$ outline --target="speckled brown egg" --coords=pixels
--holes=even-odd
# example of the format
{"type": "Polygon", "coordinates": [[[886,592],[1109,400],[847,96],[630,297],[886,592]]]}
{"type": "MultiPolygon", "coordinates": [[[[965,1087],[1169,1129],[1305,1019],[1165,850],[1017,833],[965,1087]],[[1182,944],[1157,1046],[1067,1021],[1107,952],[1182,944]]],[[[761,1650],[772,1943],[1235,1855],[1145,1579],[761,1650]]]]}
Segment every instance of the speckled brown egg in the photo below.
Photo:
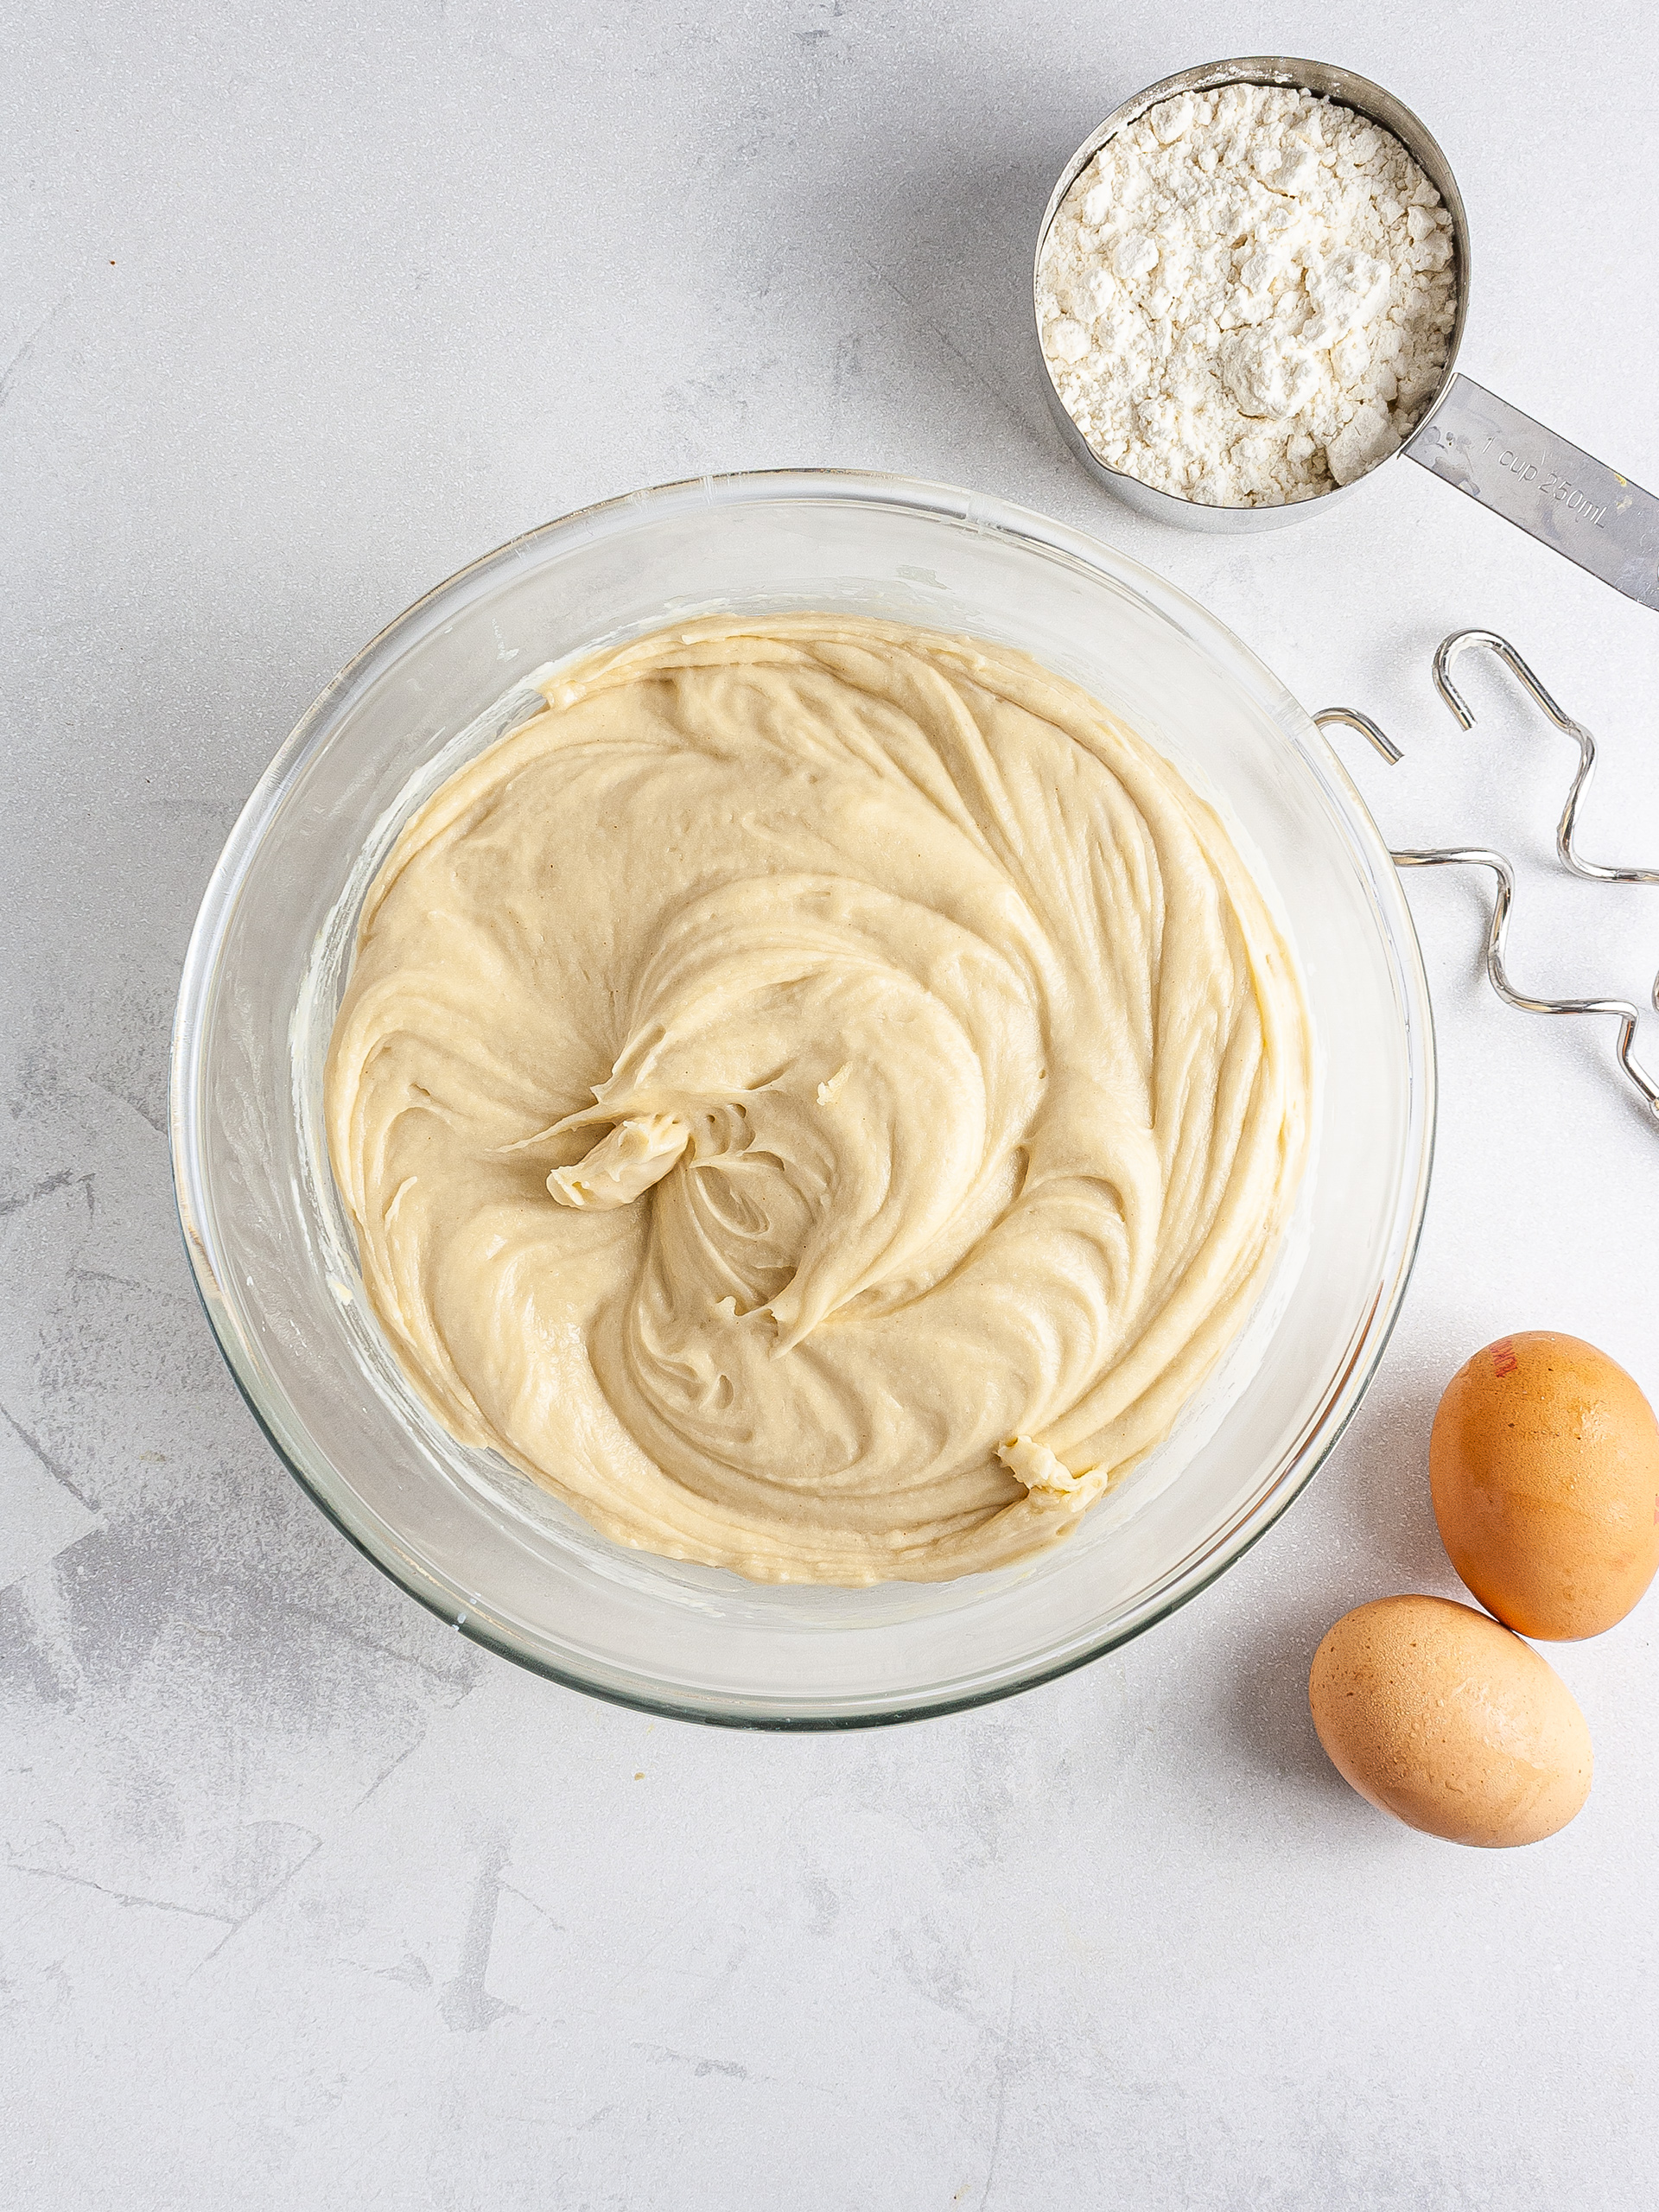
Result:
{"type": "Polygon", "coordinates": [[[1632,1377],[1593,1346],[1569,1336],[1536,1331],[1508,1337],[1475,1354],[1449,1382],[1433,1421],[1429,1458],[1434,1511],[1446,1550],[1459,1576],[1480,1602],[1521,1634],[1547,1640],[1577,1639],[1598,1634],[1621,1620],[1641,1599],[1659,1568],[1659,1422],[1632,1377]]]}
{"type": "Polygon", "coordinates": [[[1414,1828],[1459,1843],[1487,1848],[1537,1842],[1564,1827],[1580,1809],[1592,1787],[1592,1752],[1587,1728],[1572,1694],[1547,1662],[1512,1632],[1469,1606],[1433,1597],[1410,1595],[1377,1600],[1349,1612],[1328,1631],[1314,1656],[1309,1681],[1309,1704],[1319,1739],[1338,1771],[1363,1797],[1414,1828]]]}

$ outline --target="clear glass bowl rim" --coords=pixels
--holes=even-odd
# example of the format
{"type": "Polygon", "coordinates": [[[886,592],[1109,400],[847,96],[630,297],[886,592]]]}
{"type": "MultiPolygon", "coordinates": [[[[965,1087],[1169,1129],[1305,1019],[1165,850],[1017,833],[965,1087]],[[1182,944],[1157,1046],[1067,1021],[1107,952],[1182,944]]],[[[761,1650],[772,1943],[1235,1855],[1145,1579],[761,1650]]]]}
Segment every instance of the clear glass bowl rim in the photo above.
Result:
{"type": "Polygon", "coordinates": [[[1145,1633],[1209,1587],[1261,1539],[1307,1486],[1351,1421],[1390,1339],[1421,1241],[1434,1148],[1436,1056],[1428,985],[1414,925],[1389,853],[1356,785],[1305,709],[1236,635],[1192,597],[1131,557],[1073,528],[989,494],[893,474],[823,467],[718,473],[645,487],[573,511],[509,540],[454,572],[393,619],[340,670],[305,712],[254,787],[210,875],[183,963],[171,1043],[169,1135],[177,1212],[194,1281],[219,1351],[263,1434],[302,1491],[350,1542],[407,1594],[479,1645],[560,1685],[654,1716],[772,1732],[809,1732],[886,1726],[976,1708],[1060,1678],[1145,1633]],[[1083,1648],[966,1694],[922,1695],[906,1706],[844,1713],[725,1710],[636,1693],[555,1664],[480,1617],[479,1600],[383,1538],[374,1516],[353,1514],[349,1484],[331,1494],[285,1447],[245,1365],[203,1225],[212,1216],[201,1201],[201,1159],[192,1140],[206,1015],[223,937],[270,819],[313,751],[326,742],[343,707],[493,571],[518,566],[528,551],[561,537],[632,525],[648,510],[689,505],[718,505],[756,498],[898,508],[1006,537],[1082,565],[1138,594],[1223,664],[1248,672],[1298,730],[1293,741],[1336,804],[1370,880],[1389,956],[1402,990],[1412,1099],[1407,1157],[1386,1264],[1363,1334],[1274,1481],[1194,1567],[1147,1607],[1083,1648]]]}

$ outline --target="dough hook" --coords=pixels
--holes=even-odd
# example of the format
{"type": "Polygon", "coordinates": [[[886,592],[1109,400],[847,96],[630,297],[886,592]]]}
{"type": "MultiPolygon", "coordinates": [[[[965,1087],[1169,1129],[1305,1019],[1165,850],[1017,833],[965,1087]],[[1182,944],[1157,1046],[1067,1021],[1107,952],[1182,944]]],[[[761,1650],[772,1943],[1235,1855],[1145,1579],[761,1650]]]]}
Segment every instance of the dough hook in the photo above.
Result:
{"type": "MultiPolygon", "coordinates": [[[[1614,999],[1545,999],[1522,993],[1511,982],[1506,964],[1506,942],[1515,888],[1513,870],[1504,856],[1485,848],[1398,850],[1390,855],[1398,868],[1468,866],[1492,872],[1497,884],[1484,955],[1487,976],[1501,1000],[1518,1010],[1541,1014],[1608,1015],[1620,1021],[1616,1058],[1655,1120],[1659,1122],[1659,1083],[1639,1065],[1631,1051],[1640,1012],[1630,1001],[1614,999]]],[[[1577,742],[1580,757],[1557,829],[1557,851],[1566,868],[1580,877],[1599,881],[1659,884],[1659,870],[1608,867],[1583,859],[1574,848],[1577,809],[1593,773],[1596,746],[1589,731],[1565,713],[1511,644],[1490,630],[1471,629],[1447,636],[1435,653],[1433,671],[1437,690],[1464,730],[1472,728],[1475,719],[1453,681],[1452,671],[1463,653],[1478,650],[1489,651],[1507,667],[1551,722],[1577,742]]],[[[1391,766],[1401,762],[1402,751],[1370,717],[1354,709],[1332,706],[1313,716],[1321,728],[1341,725],[1360,732],[1391,766]]],[[[1651,1001],[1659,1010],[1659,979],[1656,976],[1651,1001]]]]}

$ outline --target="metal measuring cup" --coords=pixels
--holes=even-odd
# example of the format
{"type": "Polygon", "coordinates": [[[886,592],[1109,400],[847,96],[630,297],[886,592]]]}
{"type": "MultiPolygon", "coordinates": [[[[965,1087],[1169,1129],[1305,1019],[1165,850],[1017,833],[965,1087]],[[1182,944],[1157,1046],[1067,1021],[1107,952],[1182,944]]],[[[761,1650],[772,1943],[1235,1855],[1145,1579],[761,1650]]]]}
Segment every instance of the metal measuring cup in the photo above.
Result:
{"type": "Polygon", "coordinates": [[[1102,461],[1065,408],[1042,349],[1037,277],[1051,225],[1074,181],[1109,138],[1166,99],[1243,82],[1303,90],[1339,102],[1393,135],[1427,175],[1452,218],[1458,303],[1440,384],[1427,410],[1402,445],[1379,467],[1402,457],[1414,461],[1632,599],[1659,611],[1659,499],[1454,369],[1467,317],[1471,278],[1470,232],[1461,195],[1444,153],[1417,117],[1386,90],[1352,72],[1310,59],[1258,56],[1228,60],[1190,68],[1154,84],[1120,105],[1080,146],[1063,171],[1043,217],[1033,270],[1033,305],[1046,391],[1063,434],[1089,473],[1136,512],[1179,527],[1235,535],[1281,527],[1360,489],[1376,470],[1307,500],[1268,506],[1218,506],[1154,488],[1102,461]]]}

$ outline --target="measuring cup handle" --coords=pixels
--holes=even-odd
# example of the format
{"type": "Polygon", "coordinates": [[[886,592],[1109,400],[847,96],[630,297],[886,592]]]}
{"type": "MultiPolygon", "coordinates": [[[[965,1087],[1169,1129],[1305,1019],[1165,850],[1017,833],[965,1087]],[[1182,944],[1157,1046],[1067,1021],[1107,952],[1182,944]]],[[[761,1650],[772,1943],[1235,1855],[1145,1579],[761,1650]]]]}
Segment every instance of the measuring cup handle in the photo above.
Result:
{"type": "Polygon", "coordinates": [[[1435,410],[1402,448],[1409,457],[1634,601],[1659,611],[1659,499],[1460,373],[1453,376],[1435,410]]]}

